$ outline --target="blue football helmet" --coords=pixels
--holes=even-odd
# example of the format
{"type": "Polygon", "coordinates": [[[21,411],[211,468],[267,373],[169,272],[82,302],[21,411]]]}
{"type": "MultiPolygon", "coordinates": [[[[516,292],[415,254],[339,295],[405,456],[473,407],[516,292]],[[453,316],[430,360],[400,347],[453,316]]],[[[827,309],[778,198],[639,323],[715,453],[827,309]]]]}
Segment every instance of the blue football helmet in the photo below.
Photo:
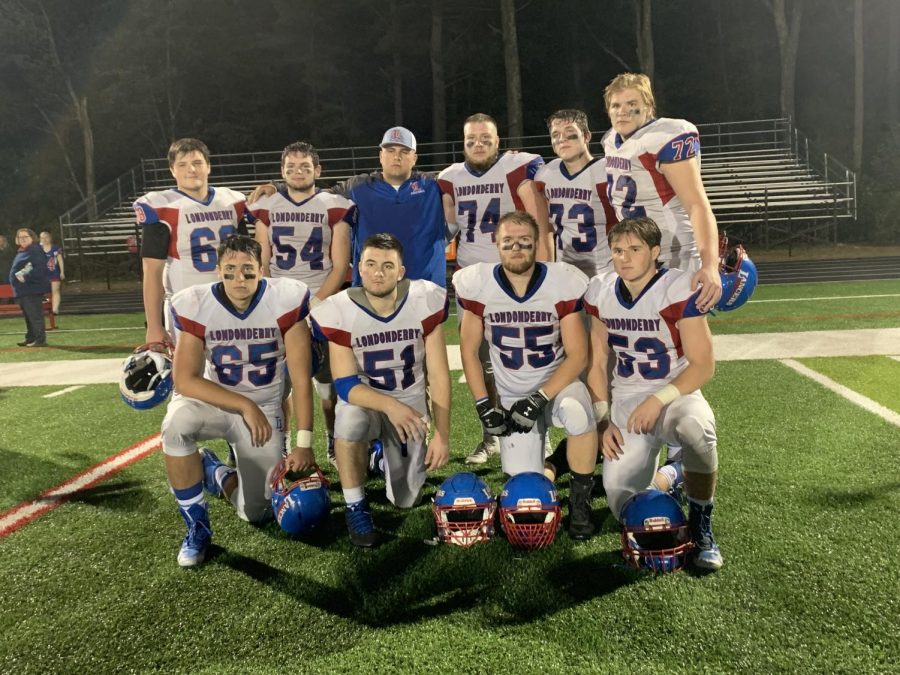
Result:
{"type": "Polygon", "coordinates": [[[173,389],[173,379],[172,368],[173,346],[165,341],[141,345],[124,362],[119,384],[120,393],[123,401],[130,406],[139,410],[145,410],[153,408],[166,400],[173,389]]]}
{"type": "Polygon", "coordinates": [[[321,523],[327,518],[331,504],[328,491],[329,483],[320,469],[316,465],[314,474],[289,482],[286,478],[287,471],[284,465],[284,461],[280,460],[276,466],[271,481],[271,498],[273,515],[283,530],[291,536],[304,534],[321,523]]]}
{"type": "Polygon", "coordinates": [[[539,549],[549,545],[554,541],[560,522],[560,505],[557,491],[553,482],[539,472],[526,472],[515,475],[507,481],[503,488],[500,499],[500,509],[501,525],[510,543],[517,547],[529,550],[539,549]]]}
{"type": "Polygon", "coordinates": [[[728,247],[728,237],[724,233],[720,238],[720,257],[719,272],[722,285],[722,296],[716,304],[715,309],[721,311],[731,311],[745,304],[750,298],[758,284],[758,273],[755,265],[749,257],[741,244],[728,247]]]}
{"type": "Polygon", "coordinates": [[[626,501],[621,513],[623,554],[626,561],[632,568],[650,570],[656,572],[672,572],[684,567],[688,553],[692,546],[687,520],[680,505],[671,494],[653,488],[635,494],[626,501]]]}
{"type": "Polygon", "coordinates": [[[487,541],[494,535],[494,518],[496,510],[496,501],[485,481],[471,472],[459,472],[446,479],[437,490],[433,505],[433,512],[439,540],[467,548],[481,541],[487,541]]]}

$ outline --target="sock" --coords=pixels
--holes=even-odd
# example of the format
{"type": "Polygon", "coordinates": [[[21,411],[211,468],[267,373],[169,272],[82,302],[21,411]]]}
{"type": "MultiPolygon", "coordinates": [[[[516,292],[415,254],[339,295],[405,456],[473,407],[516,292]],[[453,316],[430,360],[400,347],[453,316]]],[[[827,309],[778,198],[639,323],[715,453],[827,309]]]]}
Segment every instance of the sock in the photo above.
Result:
{"type": "Polygon", "coordinates": [[[694,505],[703,509],[713,504],[713,499],[711,498],[706,500],[694,498],[689,495],[688,498],[689,502],[694,505]]]}
{"type": "Polygon", "coordinates": [[[682,466],[680,462],[676,462],[671,464],[667,464],[659,468],[651,483],[650,487],[664,491],[670,490],[683,482],[683,477],[682,466]],[[661,484],[659,473],[668,481],[668,485],[661,484]]]}
{"type": "Polygon", "coordinates": [[[219,489],[224,492],[224,484],[228,477],[236,473],[236,470],[223,464],[216,468],[214,475],[215,482],[219,489]]]}
{"type": "Polygon", "coordinates": [[[202,481],[186,488],[180,489],[171,488],[178,503],[179,510],[188,527],[189,527],[196,521],[208,523],[208,506],[203,487],[202,481]]]}
{"type": "Polygon", "coordinates": [[[352,488],[345,488],[342,490],[345,501],[348,506],[354,505],[365,500],[365,488],[362,486],[352,488]]]}
{"type": "Polygon", "coordinates": [[[572,471],[570,480],[572,487],[577,486],[586,490],[590,490],[593,486],[594,480],[593,474],[583,474],[572,471]]]}

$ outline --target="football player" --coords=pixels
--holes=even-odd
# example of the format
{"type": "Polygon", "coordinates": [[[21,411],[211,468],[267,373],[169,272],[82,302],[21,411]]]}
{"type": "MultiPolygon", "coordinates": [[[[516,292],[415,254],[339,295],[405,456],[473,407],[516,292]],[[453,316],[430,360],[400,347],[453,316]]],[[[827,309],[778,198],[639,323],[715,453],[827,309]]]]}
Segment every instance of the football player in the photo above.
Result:
{"type": "MultiPolygon", "coordinates": [[[[350,259],[350,241],[349,226],[345,219],[352,202],[338,195],[317,189],[315,182],[322,172],[318,154],[310,143],[297,142],[284,147],[281,160],[281,171],[284,182],[276,192],[248,205],[249,219],[255,223],[255,237],[262,247],[262,262],[264,275],[274,277],[289,277],[301,280],[309,287],[311,307],[340,290],[346,278],[350,259]]],[[[333,435],[335,396],[328,365],[326,360],[314,376],[315,386],[321,402],[326,429],[328,459],[335,463],[333,435]]],[[[290,405],[285,405],[285,422],[289,421],[290,405]]]]}
{"type": "Polygon", "coordinates": [[[175,335],[168,306],[172,296],[190,285],[215,281],[217,277],[217,247],[230,234],[244,230],[245,199],[243,195],[227,188],[213,188],[207,183],[211,169],[208,147],[202,142],[191,137],[174,141],[168,151],[169,169],[176,183],[176,188],[145,194],[133,203],[135,214],[142,233],[141,254],[143,273],[143,295],[146,320],[146,343],[174,341],[175,335]]]}
{"type": "Polygon", "coordinates": [[[582,110],[564,109],[555,112],[546,119],[552,146],[558,157],[539,169],[534,180],[536,187],[547,202],[551,227],[555,227],[556,259],[576,266],[589,277],[611,269],[611,260],[605,231],[616,222],[616,216],[609,202],[605,158],[593,158],[589,148],[591,137],[586,114],[582,110]]]}
{"type": "Polygon", "coordinates": [[[339,398],[336,408],[335,443],[339,475],[346,504],[345,517],[351,542],[356,546],[372,547],[379,541],[365,493],[369,440],[382,440],[387,498],[397,507],[410,508],[420,503],[427,470],[440,469],[449,459],[450,375],[442,325],[447,317],[447,291],[429,280],[405,280],[402,244],[391,234],[377,234],[364,241],[358,266],[363,285],[334,294],[312,310],[314,329],[328,340],[334,384],[339,398]],[[426,384],[429,391],[434,420],[434,436],[426,442],[429,425],[426,384]]]}
{"type": "MultiPolygon", "coordinates": [[[[467,118],[463,126],[464,161],[452,165],[439,173],[438,180],[442,191],[446,219],[460,232],[457,253],[457,265],[461,268],[480,262],[498,263],[495,232],[500,215],[515,210],[527,211],[540,225],[540,235],[536,241],[538,260],[552,260],[552,238],[547,219],[547,208],[537,191],[534,181],[535,174],[544,162],[539,155],[522,152],[499,155],[500,140],[495,120],[487,114],[477,113],[467,118]]],[[[490,455],[498,453],[497,438],[485,434],[482,441],[466,459],[466,463],[485,463],[490,455]]],[[[493,403],[496,397],[486,346],[481,354],[489,395],[493,403]]]]}
{"type": "Polygon", "coordinates": [[[614,272],[593,277],[584,297],[586,310],[592,315],[591,362],[587,378],[599,417],[609,412],[609,424],[602,436],[603,482],[610,509],[617,519],[629,497],[647,488],[656,470],[659,448],[663,442],[682,446],[684,485],[689,504],[689,526],[695,546],[692,556],[696,567],[712,570],[722,567],[722,557],[710,526],[717,475],[717,444],[714,414],[699,389],[712,377],[715,368],[712,341],[705,313],[697,303],[702,290],[695,289],[690,272],[657,267],[662,238],[660,230],[650,218],[625,218],[611,229],[608,240],[612,252],[614,272]],[[612,402],[607,381],[609,356],[616,358],[612,381],[612,402]]]}
{"type": "Polygon", "coordinates": [[[578,378],[587,365],[588,341],[579,312],[588,281],[584,274],[570,264],[537,262],[535,256],[540,230],[537,222],[528,214],[517,210],[499,218],[496,240],[500,263],[481,262],[456,271],[452,281],[463,310],[460,337],[460,352],[466,378],[485,432],[499,436],[502,471],[511,476],[525,472],[543,471],[545,438],[549,424],[564,428],[568,437],[567,457],[571,473],[569,534],[575,539],[587,539],[593,532],[590,500],[597,454],[597,430],[588,389],[578,378]],[[500,404],[496,405],[489,400],[479,353],[483,340],[488,343],[500,404]]]}
{"type": "Polygon", "coordinates": [[[614,78],[604,90],[605,105],[612,127],[602,139],[606,163],[609,199],[619,218],[648,217],[655,221],[662,233],[659,261],[668,267],[681,269],[692,273],[692,290],[699,290],[698,307],[705,312],[714,306],[722,292],[718,269],[718,235],[716,222],[701,180],[699,135],[695,126],[685,120],[656,117],[655,102],[649,78],[644,74],[623,73],[614,78]]]}
{"type": "Polygon", "coordinates": [[[269,476],[283,454],[285,428],[282,416],[285,365],[294,384],[294,406],[299,429],[295,445],[284,461],[289,470],[307,470],[314,467],[311,433],[310,338],[306,321],[309,293],[305,283],[288,278],[262,279],[260,245],[250,236],[235,235],[221,243],[216,253],[218,282],[191,286],[173,296],[171,303],[174,324],[179,333],[174,361],[175,391],[160,431],[169,481],[188,529],[177,558],[181,567],[193,567],[204,560],[212,534],[205,493],[229,499],[242,519],[257,523],[270,515],[269,476]],[[236,470],[225,466],[210,450],[197,450],[197,441],[224,437],[236,451],[236,470]]]}

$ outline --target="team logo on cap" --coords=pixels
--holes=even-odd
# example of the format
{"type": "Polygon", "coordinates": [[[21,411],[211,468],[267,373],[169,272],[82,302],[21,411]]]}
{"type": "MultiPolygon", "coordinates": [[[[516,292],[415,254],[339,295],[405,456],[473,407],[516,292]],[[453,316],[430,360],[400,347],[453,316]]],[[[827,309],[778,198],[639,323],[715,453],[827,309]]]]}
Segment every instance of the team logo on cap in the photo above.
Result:
{"type": "Polygon", "coordinates": [[[398,143],[403,144],[402,131],[396,128],[391,130],[390,135],[390,141],[398,143]]]}

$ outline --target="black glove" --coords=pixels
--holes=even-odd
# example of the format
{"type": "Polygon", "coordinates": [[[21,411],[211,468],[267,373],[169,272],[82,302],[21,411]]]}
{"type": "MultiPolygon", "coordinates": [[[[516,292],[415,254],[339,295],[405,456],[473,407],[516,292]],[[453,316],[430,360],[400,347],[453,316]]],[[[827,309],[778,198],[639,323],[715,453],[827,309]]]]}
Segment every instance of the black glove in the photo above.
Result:
{"type": "Polygon", "coordinates": [[[550,401],[540,390],[533,393],[526,398],[516,401],[511,407],[508,414],[508,427],[511,432],[522,433],[530,431],[546,405],[550,401]]]}
{"type": "Polygon", "coordinates": [[[499,436],[508,434],[506,417],[502,410],[492,406],[488,400],[484,400],[480,402],[476,402],[476,410],[485,432],[490,435],[499,436]]]}

